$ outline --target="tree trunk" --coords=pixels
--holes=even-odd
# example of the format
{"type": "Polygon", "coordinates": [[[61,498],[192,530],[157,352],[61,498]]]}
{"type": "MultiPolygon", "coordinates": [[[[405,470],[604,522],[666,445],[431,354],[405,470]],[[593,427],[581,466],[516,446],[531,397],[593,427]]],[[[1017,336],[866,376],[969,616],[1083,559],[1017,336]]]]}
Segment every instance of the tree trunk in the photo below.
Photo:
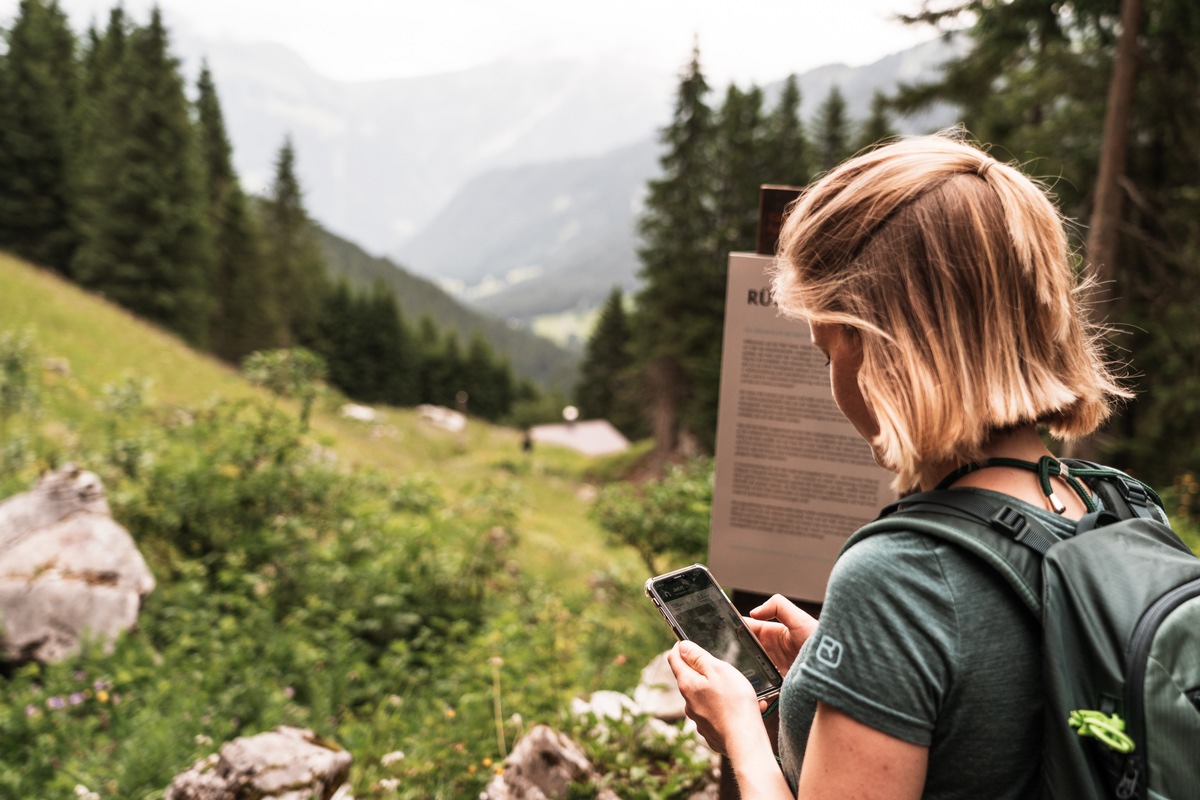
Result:
{"type": "Polygon", "coordinates": [[[1086,247],[1087,256],[1100,287],[1099,295],[1094,300],[1097,304],[1095,311],[1101,318],[1107,317],[1111,303],[1111,289],[1117,276],[1118,240],[1123,201],[1120,184],[1124,176],[1129,132],[1140,57],[1138,40],[1141,32],[1144,0],[1123,0],[1120,32],[1117,44],[1105,116],[1094,201],[1086,247]]]}
{"type": "MultiPolygon", "coordinates": [[[[1113,291],[1118,275],[1118,235],[1121,224],[1123,200],[1121,184],[1124,177],[1132,109],[1140,59],[1139,46],[1143,15],[1143,0],[1122,0],[1121,29],[1117,43],[1105,116],[1094,201],[1085,252],[1096,284],[1090,297],[1091,313],[1097,322],[1107,322],[1115,305],[1113,291]]],[[[1069,443],[1064,450],[1065,456],[1095,460],[1099,449],[1095,433],[1088,437],[1069,443]]]]}

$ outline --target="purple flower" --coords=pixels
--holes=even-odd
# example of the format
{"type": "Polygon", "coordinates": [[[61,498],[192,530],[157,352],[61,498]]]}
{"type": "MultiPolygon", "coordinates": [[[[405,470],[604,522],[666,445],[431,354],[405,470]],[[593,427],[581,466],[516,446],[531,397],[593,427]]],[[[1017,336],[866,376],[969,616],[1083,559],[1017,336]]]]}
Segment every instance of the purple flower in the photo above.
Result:
{"type": "Polygon", "coordinates": [[[46,702],[47,707],[54,710],[62,709],[66,706],[66,702],[60,696],[54,696],[49,698],[46,702]]]}
{"type": "Polygon", "coordinates": [[[74,692],[69,697],[69,701],[71,705],[79,705],[85,701],[86,697],[82,692],[74,692]]]}
{"type": "Polygon", "coordinates": [[[107,690],[111,690],[112,686],[110,682],[104,680],[98,679],[93,683],[93,689],[97,691],[107,690]]]}
{"type": "Polygon", "coordinates": [[[25,707],[25,712],[26,716],[31,717],[37,714],[38,710],[36,706],[32,704],[27,704],[25,707]]]}

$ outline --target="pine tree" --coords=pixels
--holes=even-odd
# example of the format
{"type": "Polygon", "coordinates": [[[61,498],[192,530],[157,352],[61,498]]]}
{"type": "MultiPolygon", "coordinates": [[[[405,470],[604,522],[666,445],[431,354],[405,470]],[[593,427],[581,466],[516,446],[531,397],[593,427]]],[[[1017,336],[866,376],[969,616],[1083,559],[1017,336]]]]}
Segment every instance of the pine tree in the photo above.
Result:
{"type": "Polygon", "coordinates": [[[463,362],[464,389],[469,393],[471,413],[492,421],[500,420],[511,409],[514,393],[513,379],[508,363],[498,360],[483,335],[477,332],[470,339],[463,362]]]}
{"type": "Polygon", "coordinates": [[[634,387],[631,374],[632,360],[630,323],[624,307],[624,295],[620,288],[613,288],[600,312],[595,328],[587,343],[580,371],[581,376],[574,393],[575,402],[584,418],[606,419],[628,436],[636,436],[642,432],[641,420],[634,401],[634,387]]]}
{"type": "Polygon", "coordinates": [[[204,188],[194,131],[176,60],[169,54],[168,37],[158,10],[153,10],[149,27],[129,29],[119,8],[111,15],[109,29],[89,58],[88,86],[99,89],[82,110],[85,162],[80,166],[78,229],[81,239],[71,267],[77,280],[144,317],[178,333],[194,344],[206,343],[211,305],[212,238],[206,219],[204,188]]]}
{"type": "Polygon", "coordinates": [[[810,162],[811,148],[800,116],[801,95],[797,78],[794,74],[789,76],[785,82],[778,101],[765,121],[764,146],[766,150],[765,161],[769,174],[765,175],[763,182],[783,185],[802,186],[807,183],[813,170],[810,162]]]}
{"type": "Polygon", "coordinates": [[[215,261],[213,271],[213,311],[210,322],[210,347],[215,354],[232,363],[240,363],[243,357],[256,350],[278,347],[286,338],[276,297],[277,285],[272,281],[261,234],[232,164],[232,150],[212,75],[205,62],[198,79],[196,108],[200,150],[206,189],[208,224],[213,236],[215,261]]]}
{"type": "Polygon", "coordinates": [[[817,166],[822,173],[829,171],[850,155],[850,122],[848,118],[845,98],[837,86],[833,86],[826,98],[818,109],[812,124],[813,128],[812,138],[815,143],[817,166]]]}
{"type": "Polygon", "coordinates": [[[891,123],[888,100],[882,92],[877,90],[873,95],[868,119],[862,124],[855,146],[856,151],[870,148],[886,142],[897,135],[891,123]]]}
{"type": "Polygon", "coordinates": [[[278,153],[275,164],[275,173],[267,201],[263,205],[262,225],[270,268],[277,291],[283,318],[291,343],[312,346],[316,343],[318,319],[323,295],[328,289],[327,269],[314,233],[313,224],[303,204],[303,194],[296,171],[296,155],[290,137],[285,140],[278,153]]]}
{"type": "Polygon", "coordinates": [[[773,169],[769,159],[771,154],[766,142],[767,128],[764,116],[762,91],[756,85],[745,91],[730,83],[717,117],[714,168],[714,227],[717,237],[716,247],[719,257],[735,251],[753,251],[756,241],[760,188],[762,184],[771,182],[769,176],[773,169]]]}
{"type": "Polygon", "coordinates": [[[76,244],[70,223],[72,130],[79,89],[79,63],[75,38],[56,0],[22,0],[17,17],[8,36],[8,52],[0,56],[0,248],[7,248],[35,262],[66,272],[76,244]]]}
{"type": "Polygon", "coordinates": [[[661,133],[666,151],[660,159],[663,175],[649,183],[645,212],[639,223],[643,287],[638,294],[634,341],[635,354],[643,379],[656,447],[661,453],[694,448],[699,436],[712,437],[710,432],[698,430],[698,421],[692,413],[699,383],[712,379],[711,361],[719,363],[724,299],[725,266],[717,252],[713,228],[713,191],[714,117],[705,99],[709,91],[696,49],[678,87],[673,121],[661,133]]]}

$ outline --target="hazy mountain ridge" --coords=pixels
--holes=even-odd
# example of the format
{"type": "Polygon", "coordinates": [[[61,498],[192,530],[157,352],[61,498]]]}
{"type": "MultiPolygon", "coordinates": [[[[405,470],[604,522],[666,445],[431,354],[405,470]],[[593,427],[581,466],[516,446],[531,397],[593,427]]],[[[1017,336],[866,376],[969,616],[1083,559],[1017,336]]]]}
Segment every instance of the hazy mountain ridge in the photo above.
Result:
{"type": "Polygon", "coordinates": [[[599,157],[489,171],[467,183],[427,228],[398,252],[403,263],[420,264],[423,274],[438,275],[441,285],[453,287],[475,306],[496,315],[526,320],[541,313],[592,306],[614,286],[633,289],[637,267],[635,226],[648,178],[657,171],[657,146],[649,139],[599,157]]]}
{"type": "Polygon", "coordinates": [[[440,330],[456,331],[463,346],[475,332],[481,333],[494,351],[507,357],[514,372],[520,378],[532,380],[542,386],[569,391],[576,378],[578,355],[567,351],[544,339],[463,305],[427,279],[412,274],[388,259],[372,256],[352,242],[327,231],[319,230],[319,241],[332,274],[335,278],[343,278],[360,290],[368,290],[381,283],[392,291],[408,324],[415,328],[422,316],[429,316],[440,330]]]}
{"type": "Polygon", "coordinates": [[[658,123],[669,101],[672,80],[626,62],[564,61],[536,63],[506,61],[460,72],[425,77],[361,82],[338,82],[316,74],[300,57],[283,46],[204,41],[183,36],[177,48],[189,65],[206,57],[218,87],[234,149],[235,165],[249,190],[260,190],[270,178],[274,157],[285,135],[292,136],[310,213],[324,226],[376,253],[393,253],[402,241],[427,225],[466,181],[489,169],[598,155],[639,140],[658,123]]]}
{"type": "MultiPolygon", "coordinates": [[[[638,284],[637,219],[647,181],[659,175],[657,136],[649,133],[640,143],[595,158],[494,170],[469,181],[429,225],[397,250],[397,257],[417,273],[429,276],[479,309],[527,324],[540,315],[598,308],[614,285],[632,292],[638,284]],[[563,197],[578,201],[564,207],[555,204],[563,197]],[[575,231],[575,236],[564,237],[563,231],[575,231]]],[[[856,122],[866,119],[874,92],[892,92],[900,83],[931,79],[959,45],[938,39],[861,67],[830,64],[799,76],[803,117],[808,120],[835,84],[846,97],[849,116],[856,122]]],[[[954,123],[953,110],[941,105],[914,117],[893,121],[900,133],[925,133],[954,123]]],[[[784,81],[764,87],[768,105],[774,104],[784,81]]],[[[720,103],[719,89],[709,102],[720,103]]]]}

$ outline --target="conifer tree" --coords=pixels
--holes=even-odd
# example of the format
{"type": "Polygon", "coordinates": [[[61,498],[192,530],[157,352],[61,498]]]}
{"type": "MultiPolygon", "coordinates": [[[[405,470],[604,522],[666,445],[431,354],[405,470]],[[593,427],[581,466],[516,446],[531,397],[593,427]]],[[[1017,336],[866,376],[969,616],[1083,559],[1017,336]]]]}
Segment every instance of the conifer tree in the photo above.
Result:
{"type": "Polygon", "coordinates": [[[765,160],[768,174],[764,175],[764,183],[798,186],[802,186],[807,183],[812,172],[810,146],[801,117],[801,94],[797,78],[793,73],[786,80],[777,103],[765,120],[764,146],[766,150],[765,160]]]}
{"type": "Polygon", "coordinates": [[[73,261],[73,274],[80,283],[105,295],[144,317],[178,333],[194,344],[206,343],[211,305],[212,240],[205,212],[204,187],[198,159],[196,139],[176,60],[169,53],[168,35],[158,10],[153,10],[149,27],[129,29],[119,8],[113,11],[108,31],[89,57],[88,86],[99,89],[83,109],[83,152],[88,156],[80,166],[77,224],[81,240],[73,261]]]}
{"type": "Polygon", "coordinates": [[[825,172],[833,168],[850,155],[850,122],[848,118],[845,98],[837,86],[833,86],[818,110],[812,123],[813,131],[812,137],[815,145],[816,165],[819,171],[825,172]]]}
{"type": "Polygon", "coordinates": [[[758,218],[760,185],[769,182],[773,167],[769,160],[772,153],[766,142],[767,129],[764,113],[762,92],[756,85],[745,91],[730,83],[717,117],[714,170],[714,226],[717,237],[717,256],[726,257],[730,252],[754,250],[758,218]]]}
{"type": "Polygon", "coordinates": [[[469,393],[471,413],[496,422],[510,410],[513,400],[514,388],[511,371],[507,363],[498,359],[481,333],[477,332],[471,336],[463,362],[464,389],[469,393]]]}
{"type": "Polygon", "coordinates": [[[883,143],[893,138],[897,135],[891,123],[887,98],[882,92],[877,90],[873,95],[868,118],[861,126],[854,150],[863,150],[883,143]]]}
{"type": "Polygon", "coordinates": [[[206,62],[202,67],[197,86],[198,94],[196,105],[200,149],[206,192],[208,222],[214,242],[213,296],[210,343],[211,350],[221,358],[236,364],[254,350],[277,348],[286,338],[276,297],[277,285],[272,281],[261,234],[232,164],[232,150],[212,75],[206,62]]]}
{"type": "Polygon", "coordinates": [[[267,200],[263,205],[262,227],[269,262],[285,326],[291,343],[312,347],[316,345],[317,325],[322,298],[328,284],[327,271],[314,231],[312,222],[303,204],[303,194],[296,171],[296,154],[289,136],[283,143],[276,158],[274,177],[267,200]]]}
{"type": "Polygon", "coordinates": [[[624,307],[624,295],[620,288],[613,288],[600,312],[595,328],[587,343],[580,371],[581,376],[574,393],[575,403],[584,418],[607,419],[627,436],[635,437],[641,433],[643,427],[634,402],[634,388],[631,372],[632,360],[630,323],[624,307]]]}
{"type": "Polygon", "coordinates": [[[645,212],[639,223],[643,287],[638,295],[634,347],[646,394],[656,448],[664,453],[693,448],[706,432],[697,429],[706,422],[695,417],[698,384],[713,380],[719,364],[724,299],[725,265],[718,256],[713,229],[713,195],[714,119],[706,99],[709,89],[701,67],[699,53],[696,48],[679,84],[673,121],[662,131],[662,176],[650,182],[645,212]]]}
{"type": "Polygon", "coordinates": [[[22,0],[17,17],[7,37],[8,51],[0,56],[0,248],[7,248],[35,262],[65,273],[70,264],[76,242],[70,224],[71,185],[70,174],[75,105],[78,97],[80,68],[75,37],[57,0],[22,0]]]}

